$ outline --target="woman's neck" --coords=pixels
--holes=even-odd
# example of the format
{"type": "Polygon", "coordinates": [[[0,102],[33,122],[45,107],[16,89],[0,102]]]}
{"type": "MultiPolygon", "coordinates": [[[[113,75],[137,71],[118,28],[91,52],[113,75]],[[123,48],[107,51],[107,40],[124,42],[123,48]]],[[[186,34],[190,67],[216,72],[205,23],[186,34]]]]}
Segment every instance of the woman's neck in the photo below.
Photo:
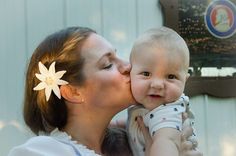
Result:
{"type": "Polygon", "coordinates": [[[68,133],[71,137],[79,143],[80,143],[86,146],[90,149],[95,151],[96,153],[101,154],[101,147],[106,131],[107,128],[112,118],[112,116],[107,116],[107,114],[98,113],[85,113],[80,112],[78,113],[68,114],[68,118],[67,123],[64,129],[63,130],[68,133]]]}

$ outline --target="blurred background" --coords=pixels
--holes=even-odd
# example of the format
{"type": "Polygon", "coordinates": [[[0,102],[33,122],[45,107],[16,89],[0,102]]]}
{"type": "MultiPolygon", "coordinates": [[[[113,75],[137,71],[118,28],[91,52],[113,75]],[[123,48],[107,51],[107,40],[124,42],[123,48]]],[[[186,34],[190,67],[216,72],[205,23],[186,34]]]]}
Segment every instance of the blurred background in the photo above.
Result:
{"type": "MultiPolygon", "coordinates": [[[[171,27],[180,33],[186,40],[190,47],[190,51],[192,55],[190,72],[192,76],[186,87],[186,93],[190,98],[191,105],[196,117],[196,121],[195,125],[199,141],[199,147],[205,156],[236,156],[236,150],[236,65],[235,56],[236,52],[235,17],[235,0],[230,1],[226,0],[231,6],[231,10],[230,19],[234,21],[229,28],[232,34],[221,37],[214,35],[204,23],[207,19],[206,11],[214,1],[208,0],[195,0],[191,2],[182,0],[107,0],[0,0],[0,89],[0,156],[6,156],[10,149],[15,146],[24,143],[27,139],[33,135],[25,125],[22,116],[22,110],[24,91],[24,80],[26,68],[32,53],[38,44],[48,35],[56,31],[69,26],[86,26],[94,29],[112,43],[118,49],[118,55],[127,60],[128,60],[132,44],[136,37],[147,29],[164,25],[171,27]],[[193,13],[193,18],[185,16],[186,10],[193,13]],[[209,41],[213,47],[205,48],[209,41]],[[223,52],[213,45],[223,45],[225,46],[219,46],[223,52]],[[192,11],[200,6],[199,11],[192,11]],[[199,32],[204,32],[200,37],[199,32]],[[200,52],[198,45],[202,47],[200,52]],[[202,26],[194,25],[199,24],[198,20],[202,26]],[[233,45],[232,48],[226,48],[233,45]],[[194,29],[189,26],[194,26],[194,29]],[[185,23],[189,21],[192,23],[185,23]]],[[[127,115],[125,110],[117,115],[114,119],[125,119],[127,115]]]]}

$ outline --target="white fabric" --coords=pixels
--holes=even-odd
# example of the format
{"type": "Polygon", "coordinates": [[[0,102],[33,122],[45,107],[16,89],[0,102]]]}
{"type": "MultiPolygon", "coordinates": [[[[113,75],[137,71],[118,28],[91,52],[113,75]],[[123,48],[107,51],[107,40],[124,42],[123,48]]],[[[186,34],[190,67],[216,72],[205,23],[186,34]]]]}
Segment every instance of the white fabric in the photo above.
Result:
{"type": "Polygon", "coordinates": [[[182,130],[182,121],[183,123],[182,117],[182,113],[186,111],[186,107],[189,102],[189,98],[186,96],[181,96],[181,98],[174,102],[159,106],[148,113],[144,116],[143,117],[144,124],[149,128],[150,135],[152,136],[155,132],[156,131],[162,128],[172,128],[176,129],[180,131],[182,130]]]}
{"type": "Polygon", "coordinates": [[[89,149],[85,146],[81,144],[77,144],[77,142],[72,140],[71,139],[71,138],[67,133],[59,131],[60,130],[56,129],[48,136],[37,136],[30,139],[25,143],[12,149],[9,154],[9,156],[76,156],[75,148],[79,152],[81,156],[102,156],[98,154],[97,154],[92,150],[89,149]]]}
{"type": "MultiPolygon", "coordinates": [[[[134,154],[134,156],[144,156],[145,154],[145,143],[143,135],[135,119],[138,116],[142,116],[145,124],[149,129],[150,134],[152,135],[153,133],[161,128],[168,127],[179,129],[181,132],[183,126],[182,121],[182,113],[186,111],[188,114],[189,119],[188,119],[183,123],[186,125],[191,125],[192,127],[194,120],[194,116],[190,109],[189,104],[189,98],[186,96],[182,95],[179,100],[176,101],[172,103],[162,105],[149,112],[141,105],[130,107],[128,110],[128,118],[127,129],[129,136],[129,142],[132,150],[134,154]]],[[[188,139],[190,140],[191,138],[191,141],[196,141],[196,136],[192,136],[188,139]]]]}
{"type": "Polygon", "coordinates": [[[137,116],[144,116],[147,112],[148,114],[148,110],[146,109],[141,105],[135,105],[137,106],[133,106],[128,109],[128,119],[127,124],[128,140],[132,151],[134,156],[144,156],[145,154],[145,143],[143,135],[139,127],[138,126],[137,122],[135,121],[137,116]]]}

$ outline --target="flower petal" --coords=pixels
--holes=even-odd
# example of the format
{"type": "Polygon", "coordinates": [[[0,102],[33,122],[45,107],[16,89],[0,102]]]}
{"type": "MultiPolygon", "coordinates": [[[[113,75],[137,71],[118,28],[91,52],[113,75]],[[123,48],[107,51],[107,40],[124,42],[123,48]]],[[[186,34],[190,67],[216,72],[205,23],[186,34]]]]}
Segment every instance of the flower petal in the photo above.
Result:
{"type": "Polygon", "coordinates": [[[53,76],[55,73],[55,61],[50,65],[49,70],[49,74],[50,72],[53,76]]]}
{"type": "Polygon", "coordinates": [[[47,87],[46,83],[42,82],[40,82],[37,86],[32,89],[35,90],[41,90],[47,87]]]}
{"type": "Polygon", "coordinates": [[[48,75],[49,74],[48,70],[41,62],[41,60],[38,65],[39,65],[39,70],[42,75],[48,75]]]}
{"type": "Polygon", "coordinates": [[[58,79],[59,79],[67,72],[64,70],[62,71],[60,71],[56,73],[55,74],[58,79]]]}
{"type": "Polygon", "coordinates": [[[45,81],[45,77],[46,78],[44,75],[40,74],[37,74],[36,72],[35,76],[41,81],[45,81]]]}
{"type": "Polygon", "coordinates": [[[61,99],[60,89],[59,89],[58,85],[54,85],[52,89],[53,89],[53,91],[58,98],[61,99]]]}
{"type": "Polygon", "coordinates": [[[62,79],[58,80],[57,81],[57,85],[64,85],[68,84],[68,82],[64,80],[60,80],[62,79]]]}
{"type": "Polygon", "coordinates": [[[36,90],[40,90],[45,89],[45,94],[47,102],[48,101],[51,95],[52,90],[59,99],[61,98],[61,96],[59,86],[60,85],[64,85],[68,84],[68,82],[60,79],[66,72],[65,70],[61,71],[58,71],[56,74],[55,67],[55,63],[57,62],[53,62],[50,66],[48,70],[45,65],[40,62],[39,61],[39,65],[38,63],[40,74],[35,74],[37,78],[41,81],[37,86],[32,89],[36,90]]]}
{"type": "Polygon", "coordinates": [[[51,88],[47,86],[45,89],[46,101],[48,101],[50,97],[52,89],[51,88]]]}

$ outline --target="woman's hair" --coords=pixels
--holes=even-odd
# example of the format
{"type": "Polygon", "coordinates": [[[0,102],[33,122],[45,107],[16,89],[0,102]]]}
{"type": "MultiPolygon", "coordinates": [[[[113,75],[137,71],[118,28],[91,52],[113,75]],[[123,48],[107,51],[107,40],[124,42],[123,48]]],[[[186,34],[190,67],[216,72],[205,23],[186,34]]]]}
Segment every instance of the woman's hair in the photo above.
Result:
{"type": "Polygon", "coordinates": [[[40,61],[48,68],[55,60],[55,72],[65,70],[66,72],[61,79],[65,80],[71,84],[78,85],[82,85],[84,81],[83,71],[83,67],[84,59],[80,56],[81,52],[81,47],[90,34],[97,32],[89,28],[81,27],[70,27],[57,32],[50,35],[45,39],[41,42],[34,52],[31,58],[28,68],[26,76],[25,88],[24,107],[24,118],[25,122],[30,128],[34,133],[38,135],[40,131],[48,133],[49,132],[56,127],[60,129],[60,128],[64,127],[67,121],[67,108],[64,99],[59,99],[56,95],[52,93],[48,101],[46,99],[44,90],[34,91],[33,88],[41,82],[35,76],[36,73],[40,73],[39,70],[38,64],[40,61]]]}

